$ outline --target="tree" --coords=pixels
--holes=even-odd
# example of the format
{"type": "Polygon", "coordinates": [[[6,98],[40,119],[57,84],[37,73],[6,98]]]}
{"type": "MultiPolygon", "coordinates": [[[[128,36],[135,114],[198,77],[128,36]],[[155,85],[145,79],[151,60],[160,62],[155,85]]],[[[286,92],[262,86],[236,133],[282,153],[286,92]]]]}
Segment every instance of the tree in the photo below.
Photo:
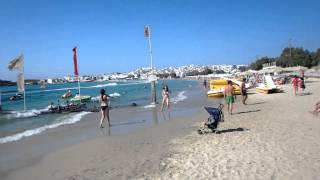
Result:
{"type": "Polygon", "coordinates": [[[240,72],[243,72],[247,70],[247,67],[245,66],[239,66],[238,69],[240,72]]]}
{"type": "Polygon", "coordinates": [[[259,70],[263,68],[263,64],[268,63],[270,63],[276,61],[276,59],[274,58],[267,57],[263,57],[261,58],[256,60],[254,63],[250,64],[250,69],[257,70],[259,70]]]}
{"type": "Polygon", "coordinates": [[[288,48],[288,47],[284,49],[283,50],[276,64],[282,67],[299,66],[304,66],[309,68],[312,67],[312,61],[313,63],[312,57],[309,51],[302,48],[288,48]]]}

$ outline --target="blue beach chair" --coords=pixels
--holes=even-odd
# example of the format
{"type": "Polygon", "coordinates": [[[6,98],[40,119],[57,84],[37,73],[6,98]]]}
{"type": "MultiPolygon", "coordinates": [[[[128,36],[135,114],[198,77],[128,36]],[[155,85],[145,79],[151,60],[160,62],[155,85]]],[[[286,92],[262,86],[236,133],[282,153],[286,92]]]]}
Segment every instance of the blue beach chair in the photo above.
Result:
{"type": "Polygon", "coordinates": [[[224,121],[224,115],[222,110],[223,108],[223,104],[220,104],[218,108],[210,107],[204,107],[204,108],[209,114],[210,115],[207,120],[204,124],[203,127],[198,130],[199,135],[200,134],[203,134],[207,132],[207,128],[208,129],[212,131],[210,132],[217,133],[217,128],[219,124],[219,123],[224,121]]]}

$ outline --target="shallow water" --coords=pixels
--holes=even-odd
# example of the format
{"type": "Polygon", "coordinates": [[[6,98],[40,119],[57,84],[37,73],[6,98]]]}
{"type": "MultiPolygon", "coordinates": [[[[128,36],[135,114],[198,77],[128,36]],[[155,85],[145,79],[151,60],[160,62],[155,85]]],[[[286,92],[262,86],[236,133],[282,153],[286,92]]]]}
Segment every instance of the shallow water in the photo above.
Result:
{"type": "MultiPolygon", "coordinates": [[[[50,102],[63,104],[67,101],[61,98],[61,96],[65,91],[70,90],[75,95],[77,91],[77,83],[69,83],[65,84],[58,84],[48,85],[45,89],[41,89],[39,85],[31,85],[26,87],[26,105],[28,110],[25,112],[22,111],[23,107],[23,100],[17,101],[10,101],[9,97],[15,94],[16,87],[0,87],[2,94],[2,108],[16,111],[12,114],[0,114],[0,143],[15,141],[25,137],[40,133],[48,129],[55,128],[62,125],[75,123],[81,120],[82,116],[86,115],[86,113],[51,114],[42,115],[41,112],[46,110],[50,102]]],[[[148,109],[150,100],[150,83],[143,81],[129,81],[125,82],[89,82],[81,83],[81,95],[89,95],[93,97],[93,101],[88,104],[91,105],[96,104],[98,107],[99,92],[101,88],[105,88],[111,97],[111,106],[120,108],[129,106],[133,103],[135,103],[140,107],[148,109]]],[[[161,101],[161,90],[164,84],[167,84],[172,92],[171,97],[171,104],[177,104],[189,98],[186,94],[191,93],[192,87],[199,85],[196,81],[168,80],[165,81],[160,81],[156,84],[157,96],[158,101],[161,101]]]]}

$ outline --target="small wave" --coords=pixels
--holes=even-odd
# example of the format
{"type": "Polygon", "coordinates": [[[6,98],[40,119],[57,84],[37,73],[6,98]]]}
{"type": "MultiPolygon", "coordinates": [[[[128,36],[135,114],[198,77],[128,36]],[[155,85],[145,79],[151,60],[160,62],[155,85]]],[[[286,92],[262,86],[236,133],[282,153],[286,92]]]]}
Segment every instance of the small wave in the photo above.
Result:
{"type": "Polygon", "coordinates": [[[108,95],[111,97],[115,98],[116,97],[120,97],[122,95],[116,92],[113,93],[108,95]]]}
{"type": "Polygon", "coordinates": [[[8,113],[5,117],[8,119],[17,118],[23,118],[34,117],[40,115],[40,114],[49,110],[49,105],[47,108],[41,109],[35,109],[24,111],[12,111],[9,115],[8,113]]]}
{"type": "Polygon", "coordinates": [[[188,98],[188,97],[184,95],[185,93],[185,91],[180,91],[182,92],[179,92],[177,96],[171,99],[170,102],[173,102],[171,103],[177,104],[179,102],[183,101],[188,98]]]}
{"type": "Polygon", "coordinates": [[[94,96],[96,97],[92,97],[91,100],[92,101],[99,101],[100,100],[100,96],[94,96]]]}
{"type": "MultiPolygon", "coordinates": [[[[113,93],[109,94],[110,97],[115,98],[119,97],[122,95],[116,92],[113,93]]],[[[91,100],[94,101],[100,101],[100,95],[98,96],[92,97],[91,100]]]]}
{"type": "Polygon", "coordinates": [[[82,112],[71,116],[70,115],[66,118],[65,116],[60,118],[57,120],[58,122],[54,124],[47,125],[34,129],[24,131],[24,132],[13,135],[0,138],[0,144],[10,142],[19,140],[25,137],[27,137],[38,134],[48,129],[50,129],[58,127],[62,125],[72,124],[77,122],[80,121],[83,116],[90,113],[91,112],[82,112]]]}
{"type": "Polygon", "coordinates": [[[101,84],[93,86],[85,87],[80,87],[83,88],[99,88],[111,86],[116,86],[119,84],[117,83],[108,83],[106,84],[101,84]]]}

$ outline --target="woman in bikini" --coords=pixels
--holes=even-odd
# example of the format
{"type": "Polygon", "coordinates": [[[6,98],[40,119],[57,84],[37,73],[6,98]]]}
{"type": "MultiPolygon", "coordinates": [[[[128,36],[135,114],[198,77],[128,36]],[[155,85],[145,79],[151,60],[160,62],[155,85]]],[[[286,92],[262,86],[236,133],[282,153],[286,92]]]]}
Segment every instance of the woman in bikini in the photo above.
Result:
{"type": "Polygon", "coordinates": [[[298,89],[298,85],[300,82],[300,81],[297,75],[294,75],[293,80],[292,78],[293,92],[295,96],[296,96],[298,89]]]}
{"type": "Polygon", "coordinates": [[[101,109],[101,116],[102,114],[100,122],[100,128],[103,128],[103,125],[102,125],[105,118],[106,116],[107,118],[109,127],[111,127],[109,115],[109,108],[108,104],[109,100],[109,96],[106,94],[104,89],[101,89],[100,92],[101,97],[100,95],[101,109]]]}
{"type": "Polygon", "coordinates": [[[162,95],[163,99],[162,102],[161,111],[163,111],[165,104],[168,110],[169,108],[169,96],[170,92],[167,85],[165,85],[162,91],[162,95]]]}

